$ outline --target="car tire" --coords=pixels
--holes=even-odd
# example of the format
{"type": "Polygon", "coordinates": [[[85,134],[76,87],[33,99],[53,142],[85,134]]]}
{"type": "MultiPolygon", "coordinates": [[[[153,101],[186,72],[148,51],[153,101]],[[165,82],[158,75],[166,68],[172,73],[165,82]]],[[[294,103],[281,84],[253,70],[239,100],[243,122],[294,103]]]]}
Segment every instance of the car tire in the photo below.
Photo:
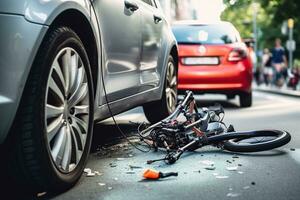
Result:
{"type": "Polygon", "coordinates": [[[66,27],[58,27],[50,30],[45,37],[38,52],[29,75],[15,121],[13,128],[14,135],[13,140],[14,145],[11,160],[15,176],[13,177],[19,186],[28,191],[35,192],[49,191],[50,192],[61,192],[73,186],[81,176],[85,166],[91,144],[93,124],[94,97],[91,72],[88,56],[80,39],[74,31],[66,27]]]}
{"type": "Polygon", "coordinates": [[[176,65],[172,56],[169,56],[167,64],[167,69],[164,82],[164,85],[162,97],[160,100],[149,103],[143,106],[144,112],[146,117],[151,124],[155,123],[167,117],[168,116],[175,110],[177,102],[177,91],[178,71],[176,65]]]}
{"type": "Polygon", "coordinates": [[[240,101],[240,106],[245,108],[246,107],[251,107],[252,105],[252,92],[249,93],[245,92],[246,93],[242,93],[239,95],[240,101]]]}
{"type": "Polygon", "coordinates": [[[235,99],[236,96],[231,94],[227,94],[229,95],[226,95],[226,97],[228,101],[231,100],[235,99]]]}

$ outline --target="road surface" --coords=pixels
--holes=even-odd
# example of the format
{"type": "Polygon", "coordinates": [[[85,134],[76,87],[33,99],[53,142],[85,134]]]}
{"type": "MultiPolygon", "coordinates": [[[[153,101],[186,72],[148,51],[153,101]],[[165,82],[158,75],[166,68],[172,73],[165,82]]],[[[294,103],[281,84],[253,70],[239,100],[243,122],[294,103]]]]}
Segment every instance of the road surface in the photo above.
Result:
{"type": "MultiPolygon", "coordinates": [[[[76,186],[67,192],[55,196],[46,194],[36,199],[67,200],[119,200],[128,199],[132,200],[183,199],[195,200],[212,199],[249,199],[263,200],[270,199],[275,200],[290,199],[299,200],[300,192],[300,99],[258,92],[254,92],[254,107],[243,109],[238,107],[237,99],[227,103],[223,96],[199,96],[198,105],[207,106],[213,104],[217,99],[225,108],[225,122],[233,124],[236,130],[263,129],[284,129],[291,133],[292,141],[287,145],[278,149],[261,153],[243,154],[233,154],[211,147],[202,148],[193,153],[187,153],[175,165],[167,165],[161,162],[150,165],[144,163],[149,159],[155,159],[164,156],[163,152],[155,152],[143,153],[136,150],[126,143],[116,139],[120,135],[112,124],[111,119],[96,125],[92,151],[87,166],[93,171],[99,171],[100,175],[89,177],[84,174],[76,186]],[[142,179],[142,173],[145,168],[152,168],[163,172],[172,171],[179,172],[179,176],[157,181],[147,181],[142,179]],[[216,170],[205,170],[207,160],[213,162],[216,170]],[[115,143],[113,147],[103,148],[105,143],[115,143]],[[236,171],[229,171],[230,167],[238,167],[236,171]]],[[[140,107],[117,117],[117,121],[126,134],[135,130],[136,126],[127,121],[141,122],[146,120],[140,107]]]]}

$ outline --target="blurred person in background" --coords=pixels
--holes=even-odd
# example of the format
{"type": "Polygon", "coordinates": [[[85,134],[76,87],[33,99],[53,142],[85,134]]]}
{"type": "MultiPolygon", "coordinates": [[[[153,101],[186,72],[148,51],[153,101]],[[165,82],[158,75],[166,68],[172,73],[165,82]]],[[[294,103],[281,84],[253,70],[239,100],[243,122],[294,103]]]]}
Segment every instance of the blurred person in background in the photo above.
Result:
{"type": "Polygon", "coordinates": [[[257,58],[256,54],[254,50],[254,42],[255,42],[253,38],[245,38],[243,40],[247,47],[249,55],[250,56],[253,67],[253,73],[254,79],[257,85],[260,85],[261,81],[261,69],[257,64],[257,58]]]}
{"type": "Polygon", "coordinates": [[[297,90],[297,87],[299,83],[300,77],[300,63],[297,59],[294,63],[294,64],[293,68],[289,71],[289,79],[287,83],[287,86],[295,90],[297,90]]]}
{"type": "Polygon", "coordinates": [[[275,46],[271,51],[272,57],[271,61],[275,72],[274,77],[274,84],[277,86],[281,87],[284,83],[287,73],[287,60],[284,47],[282,47],[281,42],[282,41],[278,38],[276,38],[275,42],[275,46]]]}
{"type": "Polygon", "coordinates": [[[271,60],[272,60],[272,56],[268,48],[266,48],[263,50],[262,61],[262,66],[263,70],[264,82],[267,86],[272,83],[273,76],[273,72],[271,60]]]}

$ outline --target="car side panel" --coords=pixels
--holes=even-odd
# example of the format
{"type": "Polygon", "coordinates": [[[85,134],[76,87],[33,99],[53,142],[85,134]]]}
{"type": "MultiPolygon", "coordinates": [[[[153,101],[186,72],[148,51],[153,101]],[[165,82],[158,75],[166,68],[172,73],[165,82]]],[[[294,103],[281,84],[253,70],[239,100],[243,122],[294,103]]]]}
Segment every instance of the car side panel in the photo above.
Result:
{"type": "Polygon", "coordinates": [[[0,25],[1,29],[0,34],[0,42],[1,46],[0,51],[0,117],[0,143],[2,143],[6,137],[14,119],[22,94],[34,57],[41,42],[48,28],[47,26],[31,23],[24,19],[24,17],[19,15],[4,14],[0,14],[0,25]],[[14,26],[10,25],[14,23],[14,26]]]}
{"type": "Polygon", "coordinates": [[[93,0],[93,6],[99,22],[102,40],[102,45],[103,57],[102,68],[104,75],[105,86],[109,101],[114,101],[127,96],[135,94],[139,91],[140,84],[139,81],[140,54],[141,50],[141,30],[140,23],[141,25],[140,16],[141,14],[139,9],[133,12],[126,8],[124,1],[116,0],[93,0]]]}

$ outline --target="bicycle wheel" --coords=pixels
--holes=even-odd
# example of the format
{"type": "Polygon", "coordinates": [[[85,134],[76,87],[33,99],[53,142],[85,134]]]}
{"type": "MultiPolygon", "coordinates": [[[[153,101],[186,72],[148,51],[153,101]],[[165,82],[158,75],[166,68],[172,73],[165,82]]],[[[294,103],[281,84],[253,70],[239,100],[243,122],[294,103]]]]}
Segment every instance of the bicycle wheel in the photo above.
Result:
{"type": "Polygon", "coordinates": [[[237,138],[231,139],[225,142],[223,148],[229,151],[238,152],[254,152],[270,150],[276,148],[280,147],[288,143],[291,139],[291,137],[289,133],[285,131],[273,130],[260,130],[258,131],[254,131],[248,132],[245,134],[246,135],[241,137],[241,134],[237,132],[233,133],[229,133],[233,135],[237,134],[237,138]]]}

